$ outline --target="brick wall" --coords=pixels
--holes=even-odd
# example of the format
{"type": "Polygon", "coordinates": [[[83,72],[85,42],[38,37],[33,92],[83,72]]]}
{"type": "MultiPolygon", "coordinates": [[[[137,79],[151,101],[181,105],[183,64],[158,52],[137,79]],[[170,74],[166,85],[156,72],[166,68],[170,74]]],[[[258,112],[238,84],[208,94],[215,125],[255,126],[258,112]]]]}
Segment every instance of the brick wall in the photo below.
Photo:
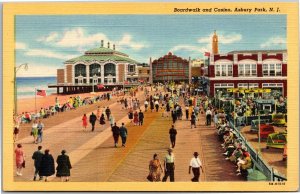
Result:
{"type": "Polygon", "coordinates": [[[72,65],[67,65],[66,69],[67,71],[67,76],[66,74],[67,78],[67,83],[72,83],[72,65]]]}
{"type": "Polygon", "coordinates": [[[119,81],[122,82],[124,81],[125,69],[125,65],[123,64],[119,64],[118,67],[119,76],[118,74],[119,78],[119,81]]]}
{"type": "Polygon", "coordinates": [[[64,69],[57,69],[57,83],[59,84],[60,83],[64,83],[64,69]]]}

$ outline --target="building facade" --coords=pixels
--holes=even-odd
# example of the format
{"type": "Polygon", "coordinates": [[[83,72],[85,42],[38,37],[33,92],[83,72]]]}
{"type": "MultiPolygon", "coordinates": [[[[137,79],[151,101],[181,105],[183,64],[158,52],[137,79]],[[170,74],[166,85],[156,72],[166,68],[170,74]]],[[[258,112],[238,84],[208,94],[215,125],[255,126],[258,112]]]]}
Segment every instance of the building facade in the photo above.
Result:
{"type": "Polygon", "coordinates": [[[226,54],[212,54],[210,57],[210,64],[208,67],[208,74],[207,78],[208,86],[208,92],[210,96],[214,96],[219,92],[225,94],[228,88],[247,88],[245,89],[258,88],[271,89],[271,93],[253,94],[251,95],[276,96],[287,96],[287,50],[250,50],[248,51],[233,51],[226,54]]]}
{"type": "Polygon", "coordinates": [[[162,82],[161,83],[168,81],[181,82],[191,83],[191,60],[184,59],[175,55],[173,55],[170,51],[168,54],[158,59],[152,60],[150,57],[150,83],[162,82]]]}
{"type": "MultiPolygon", "coordinates": [[[[95,48],[87,51],[81,56],[68,60],[64,62],[65,68],[57,70],[57,87],[65,85],[69,86],[66,90],[75,90],[80,93],[82,89],[84,92],[89,91],[94,87],[95,90],[97,84],[110,85],[122,85],[126,81],[132,82],[138,80],[138,62],[130,58],[127,54],[120,52],[116,50],[114,44],[111,50],[109,41],[106,48],[103,41],[101,41],[101,47],[95,48]],[[77,91],[78,86],[83,86],[86,88],[82,88],[77,91]],[[73,86],[73,88],[69,87],[73,86]]],[[[59,93],[59,87],[58,90],[59,93]]]]}
{"type": "Polygon", "coordinates": [[[140,65],[136,68],[138,68],[138,81],[142,82],[147,83],[150,81],[150,67],[151,66],[147,65],[142,66],[140,65]]]}

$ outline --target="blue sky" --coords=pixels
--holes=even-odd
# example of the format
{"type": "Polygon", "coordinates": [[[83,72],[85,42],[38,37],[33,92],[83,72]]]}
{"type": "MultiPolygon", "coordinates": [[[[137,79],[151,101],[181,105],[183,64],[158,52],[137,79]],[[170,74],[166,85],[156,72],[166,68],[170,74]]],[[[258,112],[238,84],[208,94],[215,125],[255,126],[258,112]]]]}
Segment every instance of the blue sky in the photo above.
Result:
{"type": "Polygon", "coordinates": [[[219,53],[225,53],[234,50],[273,49],[286,49],[286,15],[91,15],[57,16],[25,16],[16,16],[16,65],[24,63],[29,63],[29,71],[20,70],[17,75],[18,77],[31,76],[47,76],[56,75],[56,69],[64,67],[63,62],[74,57],[82,55],[86,50],[100,46],[101,40],[105,40],[105,47],[108,41],[112,44],[116,44],[116,49],[127,54],[132,58],[140,62],[144,62],[148,63],[150,57],[155,58],[161,57],[170,51],[179,56],[186,58],[204,58],[203,53],[211,50],[211,37],[215,29],[219,37],[219,53]]]}

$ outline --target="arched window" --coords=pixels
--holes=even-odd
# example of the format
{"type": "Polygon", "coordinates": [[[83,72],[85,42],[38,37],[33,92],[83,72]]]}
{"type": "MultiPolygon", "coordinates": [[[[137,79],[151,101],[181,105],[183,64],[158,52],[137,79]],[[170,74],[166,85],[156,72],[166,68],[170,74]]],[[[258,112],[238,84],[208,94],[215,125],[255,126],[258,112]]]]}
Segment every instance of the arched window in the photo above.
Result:
{"type": "Polygon", "coordinates": [[[82,64],[78,64],[76,65],[75,66],[75,77],[77,77],[81,75],[81,76],[86,77],[86,65],[82,64]]]}
{"type": "Polygon", "coordinates": [[[100,77],[101,76],[101,72],[100,65],[98,64],[94,64],[96,63],[90,65],[90,69],[89,76],[92,77],[95,75],[100,77]]]}
{"type": "Polygon", "coordinates": [[[109,63],[107,64],[105,64],[104,69],[104,76],[109,76],[107,75],[116,76],[116,69],[115,64],[109,63]]]}

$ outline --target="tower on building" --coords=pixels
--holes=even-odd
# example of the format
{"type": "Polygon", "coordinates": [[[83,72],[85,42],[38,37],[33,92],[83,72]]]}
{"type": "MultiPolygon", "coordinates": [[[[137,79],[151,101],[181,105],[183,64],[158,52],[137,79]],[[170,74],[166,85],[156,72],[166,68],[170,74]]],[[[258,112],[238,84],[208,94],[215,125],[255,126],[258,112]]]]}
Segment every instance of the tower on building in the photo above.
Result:
{"type": "Polygon", "coordinates": [[[218,50],[218,37],[216,33],[216,29],[214,32],[214,34],[212,38],[212,54],[218,54],[219,53],[218,50]]]}

